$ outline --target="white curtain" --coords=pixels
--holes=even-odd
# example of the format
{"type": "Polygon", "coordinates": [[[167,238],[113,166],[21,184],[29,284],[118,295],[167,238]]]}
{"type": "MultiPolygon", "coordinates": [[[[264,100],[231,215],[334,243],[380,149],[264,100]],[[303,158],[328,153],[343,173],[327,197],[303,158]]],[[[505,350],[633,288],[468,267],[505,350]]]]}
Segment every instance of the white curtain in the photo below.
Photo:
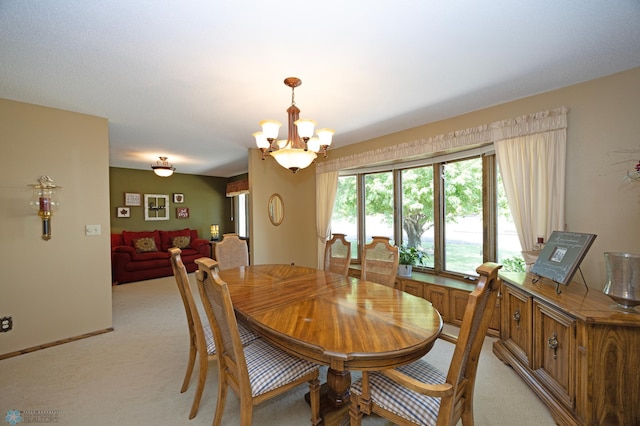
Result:
{"type": "Polygon", "coordinates": [[[553,230],[564,230],[565,222],[565,176],[566,154],[566,107],[555,110],[494,124],[495,135],[494,147],[499,168],[503,180],[507,198],[517,231],[523,254],[534,251],[539,237],[547,239],[553,230]]]}
{"type": "Polygon", "coordinates": [[[338,170],[325,173],[317,174],[316,179],[316,221],[318,248],[318,269],[324,269],[324,250],[326,242],[330,237],[330,232],[331,218],[333,211],[337,189],[338,181],[338,170]]]}

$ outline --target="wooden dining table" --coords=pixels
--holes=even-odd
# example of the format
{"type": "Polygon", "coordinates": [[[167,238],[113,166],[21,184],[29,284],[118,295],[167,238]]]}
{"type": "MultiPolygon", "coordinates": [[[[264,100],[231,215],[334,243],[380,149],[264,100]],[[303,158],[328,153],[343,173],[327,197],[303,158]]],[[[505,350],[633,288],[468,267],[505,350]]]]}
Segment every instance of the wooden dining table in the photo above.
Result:
{"type": "Polygon", "coordinates": [[[328,366],[326,388],[321,404],[325,425],[341,423],[349,404],[349,391],[351,383],[351,370],[378,370],[396,367],[419,359],[429,351],[442,330],[442,318],[436,309],[426,300],[386,286],[311,268],[291,265],[252,265],[220,271],[219,275],[228,285],[238,320],[249,326],[270,342],[288,352],[316,363],[328,366]]]}

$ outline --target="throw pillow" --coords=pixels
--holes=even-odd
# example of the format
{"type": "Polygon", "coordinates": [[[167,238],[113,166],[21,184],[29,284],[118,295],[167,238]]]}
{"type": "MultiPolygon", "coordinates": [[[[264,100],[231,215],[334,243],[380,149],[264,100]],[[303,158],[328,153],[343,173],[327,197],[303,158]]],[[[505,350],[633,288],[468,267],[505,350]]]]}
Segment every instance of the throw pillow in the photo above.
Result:
{"type": "Polygon", "coordinates": [[[161,251],[166,251],[173,246],[173,238],[180,236],[190,236],[190,230],[187,228],[181,230],[167,231],[159,231],[160,239],[160,244],[159,246],[161,251]]]}
{"type": "Polygon", "coordinates": [[[172,240],[173,247],[175,247],[181,249],[189,248],[190,247],[190,243],[191,237],[189,236],[177,236],[179,237],[174,237],[172,240]]]}
{"type": "Polygon", "coordinates": [[[141,238],[153,238],[155,242],[157,247],[160,247],[161,243],[159,231],[155,230],[156,231],[122,231],[122,236],[124,241],[124,245],[128,245],[129,246],[134,247],[134,240],[141,238]]]}
{"type": "Polygon", "coordinates": [[[133,240],[135,249],[139,253],[154,252],[158,251],[154,238],[141,238],[133,240]]]}

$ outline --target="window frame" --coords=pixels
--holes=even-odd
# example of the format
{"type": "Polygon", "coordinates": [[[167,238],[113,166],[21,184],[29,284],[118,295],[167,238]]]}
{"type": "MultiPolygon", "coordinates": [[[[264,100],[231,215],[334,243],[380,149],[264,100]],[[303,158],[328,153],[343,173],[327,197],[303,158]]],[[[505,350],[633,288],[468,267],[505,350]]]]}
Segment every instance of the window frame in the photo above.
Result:
{"type": "Polygon", "coordinates": [[[483,232],[482,242],[483,262],[496,261],[497,257],[497,222],[498,209],[497,204],[497,161],[492,144],[485,146],[415,161],[358,169],[341,171],[339,176],[355,176],[357,192],[356,198],[357,226],[358,231],[357,240],[357,257],[352,259],[352,264],[360,264],[362,249],[367,242],[365,238],[364,183],[365,175],[381,172],[393,172],[393,233],[392,239],[395,245],[402,244],[402,224],[400,218],[402,214],[402,200],[401,171],[407,169],[433,165],[434,189],[434,267],[413,267],[416,271],[457,278],[473,278],[468,274],[444,269],[444,222],[445,224],[443,165],[454,160],[462,160],[480,157],[482,161],[482,210],[483,232]]]}

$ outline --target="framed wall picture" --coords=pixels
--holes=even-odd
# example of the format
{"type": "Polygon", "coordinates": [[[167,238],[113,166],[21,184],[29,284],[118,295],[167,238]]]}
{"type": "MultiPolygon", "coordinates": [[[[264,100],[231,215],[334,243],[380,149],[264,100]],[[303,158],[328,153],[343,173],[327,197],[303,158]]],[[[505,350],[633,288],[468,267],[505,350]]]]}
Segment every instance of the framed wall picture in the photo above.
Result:
{"type": "Polygon", "coordinates": [[[145,221],[169,220],[169,196],[160,194],[144,194],[145,212],[145,221]]]}
{"type": "Polygon", "coordinates": [[[176,203],[184,203],[184,194],[180,193],[174,193],[173,196],[173,202],[176,203]]]}
{"type": "Polygon", "coordinates": [[[179,207],[177,208],[176,209],[176,218],[180,219],[189,218],[189,208],[185,207],[179,207]]]}
{"type": "Polygon", "coordinates": [[[125,206],[140,206],[141,204],[141,194],[139,193],[125,193],[125,206]]]}
{"type": "Polygon", "coordinates": [[[129,218],[130,216],[130,207],[118,207],[117,210],[117,217],[120,218],[129,218]]]}

